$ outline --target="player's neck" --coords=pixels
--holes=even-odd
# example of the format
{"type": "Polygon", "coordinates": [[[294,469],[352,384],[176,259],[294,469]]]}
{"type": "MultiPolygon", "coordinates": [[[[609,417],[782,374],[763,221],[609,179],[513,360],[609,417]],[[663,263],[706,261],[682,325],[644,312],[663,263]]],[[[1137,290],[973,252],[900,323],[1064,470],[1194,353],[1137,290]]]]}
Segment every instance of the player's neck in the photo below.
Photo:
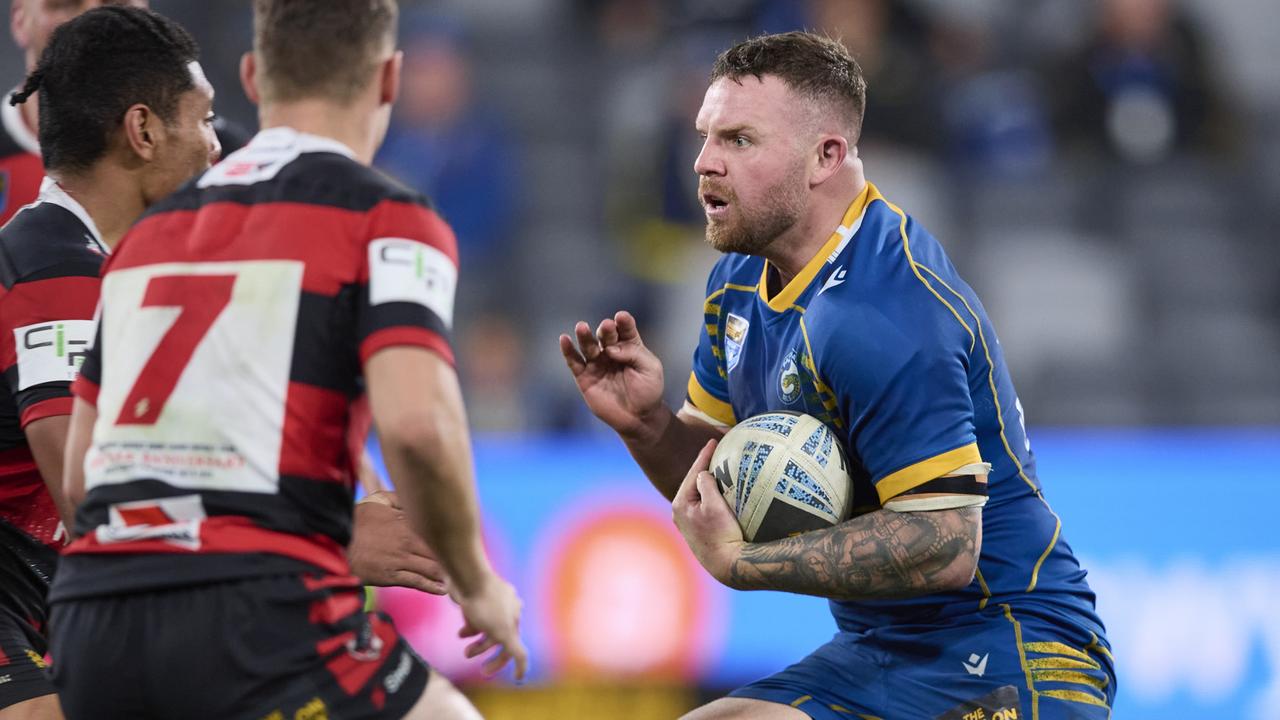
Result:
{"type": "Polygon", "coordinates": [[[260,124],[263,130],[275,127],[289,127],[297,131],[327,138],[341,142],[355,152],[357,161],[367,165],[371,164],[377,148],[381,141],[382,134],[376,114],[358,107],[344,107],[328,101],[307,99],[261,107],[260,124]]]}
{"type": "Polygon", "coordinates": [[[135,178],[126,176],[127,171],[101,164],[83,173],[49,173],[64,191],[81,205],[91,218],[104,243],[113,250],[127,231],[138,219],[146,209],[146,203],[135,178]]]}
{"type": "Polygon", "coordinates": [[[19,105],[19,111],[23,122],[33,135],[38,136],[39,123],[38,96],[38,92],[30,96],[27,100],[19,105]]]}
{"type": "Polygon", "coordinates": [[[862,191],[866,184],[860,160],[854,158],[849,167],[843,170],[822,187],[814,190],[811,203],[807,210],[790,229],[776,239],[763,254],[777,275],[777,290],[785,288],[825,246],[835,229],[840,226],[849,205],[862,191]]]}

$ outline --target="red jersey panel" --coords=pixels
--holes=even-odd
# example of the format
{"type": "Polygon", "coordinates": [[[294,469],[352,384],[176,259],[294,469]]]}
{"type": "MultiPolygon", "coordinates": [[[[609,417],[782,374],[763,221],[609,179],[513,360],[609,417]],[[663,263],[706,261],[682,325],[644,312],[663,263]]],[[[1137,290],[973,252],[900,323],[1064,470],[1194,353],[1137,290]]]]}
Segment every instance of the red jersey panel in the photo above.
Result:
{"type": "Polygon", "coordinates": [[[28,206],[0,231],[0,370],[4,371],[6,391],[0,394],[0,520],[39,542],[54,548],[61,545],[58,513],[31,456],[23,428],[40,418],[71,413],[70,384],[84,358],[93,333],[93,316],[98,299],[99,273],[107,252],[85,210],[51,181],[46,182],[37,203],[28,206]]]}
{"type": "Polygon", "coordinates": [[[0,105],[0,226],[8,222],[22,207],[36,201],[44,175],[38,140],[34,132],[26,126],[19,107],[10,105],[6,95],[0,105]]]}
{"type": "Polygon", "coordinates": [[[96,404],[99,418],[86,462],[87,498],[76,521],[81,538],[67,550],[54,591],[58,598],[277,572],[283,560],[338,574],[348,572],[343,548],[349,540],[354,482],[347,438],[353,403],[362,393],[364,359],[390,345],[420,345],[452,360],[448,339],[457,274],[455,239],[422,197],[354,160],[350,150],[333,141],[278,127],[258,135],[250,144],[150,211],[126,236],[104,270],[99,330],[75,389],[79,396],[96,404]]]}

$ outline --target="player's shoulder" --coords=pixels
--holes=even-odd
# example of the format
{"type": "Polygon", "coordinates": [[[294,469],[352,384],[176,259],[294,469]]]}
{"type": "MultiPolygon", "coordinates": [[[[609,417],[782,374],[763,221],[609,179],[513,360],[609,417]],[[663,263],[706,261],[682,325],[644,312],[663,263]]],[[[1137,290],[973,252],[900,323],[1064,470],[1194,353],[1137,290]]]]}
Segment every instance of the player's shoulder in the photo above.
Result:
{"type": "Polygon", "coordinates": [[[835,258],[818,281],[822,286],[810,302],[805,317],[813,340],[821,345],[825,336],[844,345],[853,342],[884,342],[886,338],[897,338],[908,345],[934,344],[964,330],[956,316],[966,310],[952,289],[958,286],[954,270],[940,243],[913,217],[871,187],[872,194],[852,242],[835,258]],[[852,325],[871,332],[848,333],[841,330],[852,325]]]}
{"type": "Polygon", "coordinates": [[[950,272],[951,265],[941,244],[914,217],[882,195],[875,187],[871,186],[869,200],[851,242],[828,264],[831,268],[817,297],[844,302],[864,302],[887,307],[921,292],[927,293],[929,273],[945,267],[950,272]]]}
{"type": "Polygon", "coordinates": [[[408,204],[430,209],[431,205],[425,197],[375,169],[358,162],[338,143],[321,138],[293,133],[273,134],[269,131],[260,134],[243,148],[233,153],[148,211],[147,216],[179,211],[197,210],[212,204],[226,202],[247,205],[283,203],[367,213],[385,202],[408,204]]]}
{"type": "Polygon", "coordinates": [[[0,283],[6,288],[12,287],[15,283],[61,276],[97,277],[105,257],[99,244],[89,227],[71,211],[55,203],[42,201],[27,206],[17,213],[0,231],[0,283]]]}

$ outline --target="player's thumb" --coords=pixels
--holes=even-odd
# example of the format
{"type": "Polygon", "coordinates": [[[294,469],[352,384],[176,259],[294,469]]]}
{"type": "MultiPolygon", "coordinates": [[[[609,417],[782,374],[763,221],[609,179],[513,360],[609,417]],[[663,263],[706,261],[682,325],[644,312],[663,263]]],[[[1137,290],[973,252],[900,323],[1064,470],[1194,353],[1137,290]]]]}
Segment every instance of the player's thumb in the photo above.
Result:
{"type": "Polygon", "coordinates": [[[713,474],[707,470],[703,470],[698,473],[696,480],[696,486],[699,494],[704,501],[715,496],[719,492],[719,488],[713,474]]]}

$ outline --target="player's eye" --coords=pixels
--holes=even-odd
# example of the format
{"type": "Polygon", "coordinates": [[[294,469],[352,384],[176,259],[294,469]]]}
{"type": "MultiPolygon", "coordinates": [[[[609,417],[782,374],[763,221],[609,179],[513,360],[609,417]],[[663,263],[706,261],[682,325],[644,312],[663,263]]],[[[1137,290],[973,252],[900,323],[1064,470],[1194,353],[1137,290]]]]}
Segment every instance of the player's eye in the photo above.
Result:
{"type": "Polygon", "coordinates": [[[749,139],[744,136],[739,135],[734,137],[732,141],[735,147],[742,148],[748,147],[751,143],[749,139]]]}
{"type": "Polygon", "coordinates": [[[218,117],[216,113],[210,112],[203,120],[204,123],[208,125],[212,125],[218,117]]]}

